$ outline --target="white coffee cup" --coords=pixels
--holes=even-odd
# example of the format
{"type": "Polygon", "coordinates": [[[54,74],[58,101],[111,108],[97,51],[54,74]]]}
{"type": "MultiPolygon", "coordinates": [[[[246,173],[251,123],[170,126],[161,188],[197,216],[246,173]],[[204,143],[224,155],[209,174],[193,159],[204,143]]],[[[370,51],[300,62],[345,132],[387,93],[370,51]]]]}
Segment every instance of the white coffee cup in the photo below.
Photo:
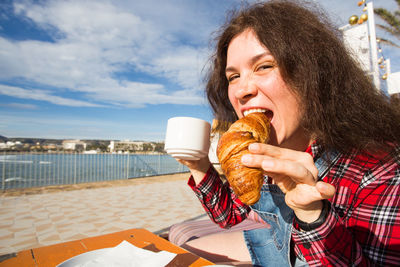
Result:
{"type": "Polygon", "coordinates": [[[190,117],[173,117],[168,120],[165,141],[165,151],[174,158],[188,160],[197,160],[208,155],[210,144],[210,135],[211,125],[206,121],[201,119],[190,117]]]}

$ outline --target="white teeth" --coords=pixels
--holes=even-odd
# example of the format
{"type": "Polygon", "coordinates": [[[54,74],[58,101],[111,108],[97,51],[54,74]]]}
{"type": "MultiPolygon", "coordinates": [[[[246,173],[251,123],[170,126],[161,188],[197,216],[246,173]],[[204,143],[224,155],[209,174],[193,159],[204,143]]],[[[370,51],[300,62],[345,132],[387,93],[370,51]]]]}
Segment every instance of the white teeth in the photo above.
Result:
{"type": "Polygon", "coordinates": [[[257,112],[264,112],[268,110],[265,109],[252,109],[244,111],[244,116],[248,116],[246,115],[257,112]]]}

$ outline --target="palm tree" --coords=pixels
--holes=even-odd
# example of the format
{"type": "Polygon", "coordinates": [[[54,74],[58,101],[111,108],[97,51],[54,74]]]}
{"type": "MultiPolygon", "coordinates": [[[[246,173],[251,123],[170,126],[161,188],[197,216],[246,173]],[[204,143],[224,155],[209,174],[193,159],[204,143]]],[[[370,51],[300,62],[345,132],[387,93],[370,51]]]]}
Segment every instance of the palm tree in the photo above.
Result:
{"type": "MultiPolygon", "coordinates": [[[[377,24],[376,26],[381,29],[390,34],[394,37],[400,40],[400,0],[394,0],[396,1],[399,8],[395,11],[393,13],[383,8],[378,8],[374,9],[374,13],[382,19],[386,24],[387,25],[377,24]]],[[[382,38],[378,38],[380,39],[382,43],[399,48],[400,48],[400,45],[399,45],[392,41],[387,39],[382,38]]]]}

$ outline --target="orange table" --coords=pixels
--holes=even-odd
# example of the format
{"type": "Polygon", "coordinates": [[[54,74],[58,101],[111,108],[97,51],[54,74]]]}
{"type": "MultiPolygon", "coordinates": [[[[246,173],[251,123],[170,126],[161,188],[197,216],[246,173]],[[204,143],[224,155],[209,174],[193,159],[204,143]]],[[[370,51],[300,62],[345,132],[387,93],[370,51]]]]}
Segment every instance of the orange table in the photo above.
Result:
{"type": "Polygon", "coordinates": [[[125,240],[138,247],[154,251],[163,250],[178,254],[167,266],[190,266],[194,267],[212,265],[214,264],[191,253],[144,229],[132,229],[124,231],[73,241],[37,248],[21,251],[14,257],[8,259],[0,263],[0,267],[5,266],[9,267],[16,266],[23,266],[28,267],[32,266],[47,267],[56,266],[66,260],[79,254],[98,249],[118,246],[124,240],[125,240]]]}

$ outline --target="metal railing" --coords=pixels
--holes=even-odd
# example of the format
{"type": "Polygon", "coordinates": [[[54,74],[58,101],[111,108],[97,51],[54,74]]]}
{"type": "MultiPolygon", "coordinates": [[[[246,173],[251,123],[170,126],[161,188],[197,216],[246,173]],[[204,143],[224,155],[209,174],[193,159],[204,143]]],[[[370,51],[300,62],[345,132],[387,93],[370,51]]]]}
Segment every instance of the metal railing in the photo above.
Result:
{"type": "Polygon", "coordinates": [[[99,153],[95,154],[73,153],[29,153],[21,152],[17,153],[5,152],[0,153],[0,170],[2,190],[17,188],[26,188],[51,185],[73,184],[89,182],[115,180],[178,173],[189,171],[185,166],[178,163],[175,159],[168,155],[164,154],[121,154],[99,153]]]}

